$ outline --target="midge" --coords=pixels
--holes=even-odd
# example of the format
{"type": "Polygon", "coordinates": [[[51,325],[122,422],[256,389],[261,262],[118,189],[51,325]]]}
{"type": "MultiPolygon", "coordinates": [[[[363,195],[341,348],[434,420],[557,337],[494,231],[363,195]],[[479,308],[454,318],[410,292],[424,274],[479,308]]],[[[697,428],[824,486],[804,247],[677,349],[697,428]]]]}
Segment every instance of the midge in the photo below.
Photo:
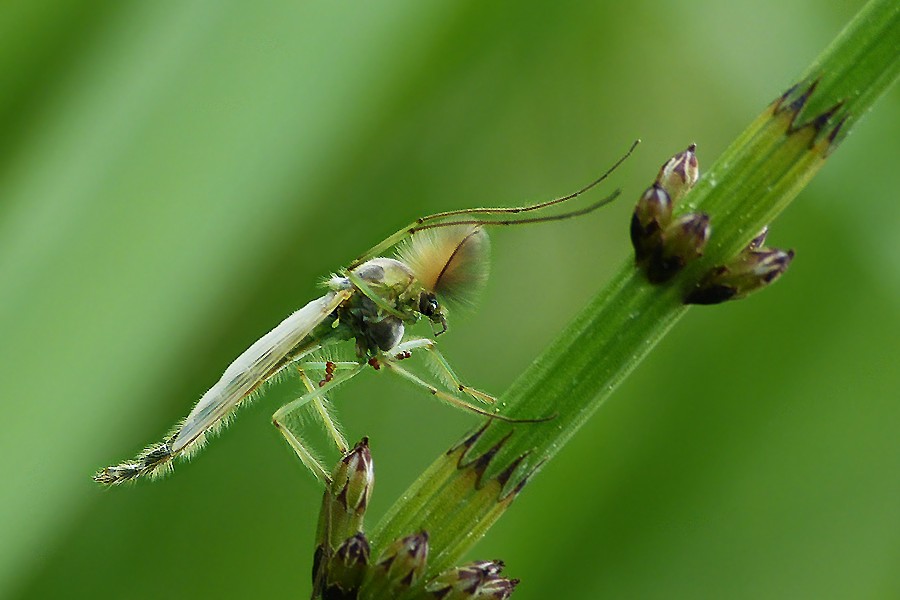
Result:
{"type": "Polygon", "coordinates": [[[99,470],[93,480],[109,485],[168,471],[176,457],[188,457],[203,445],[208,435],[223,426],[238,406],[256,394],[264,384],[285,373],[297,372],[307,393],[277,410],[272,417],[275,425],[305,465],[322,481],[329,481],[329,474],[288,422],[288,416],[306,406],[319,419],[342,454],[350,448],[331,413],[326,397],[332,390],[369,367],[392,372],[455,407],[497,419],[530,423],[547,419],[510,419],[472,403],[493,404],[496,399],[461,382],[430,337],[405,337],[406,326],[424,317],[430,321],[434,338],[448,330],[445,304],[466,304],[484,285],[488,272],[489,239],[483,227],[515,225],[562,220],[589,213],[614,200],[618,192],[580,209],[551,215],[530,217],[520,215],[572,200],[599,184],[633,152],[637,140],[623,157],[596,180],[572,194],[533,205],[507,208],[480,208],[443,212],[421,218],[382,241],[325,282],[327,293],[292,314],[231,362],[217,383],[202,396],[186,419],[161,443],[147,448],[132,460],[99,470]],[[422,350],[443,390],[421,378],[399,363],[422,350]],[[325,360],[322,350],[354,339],[356,356],[351,360],[325,360]],[[396,246],[396,258],[378,256],[396,246]]]}

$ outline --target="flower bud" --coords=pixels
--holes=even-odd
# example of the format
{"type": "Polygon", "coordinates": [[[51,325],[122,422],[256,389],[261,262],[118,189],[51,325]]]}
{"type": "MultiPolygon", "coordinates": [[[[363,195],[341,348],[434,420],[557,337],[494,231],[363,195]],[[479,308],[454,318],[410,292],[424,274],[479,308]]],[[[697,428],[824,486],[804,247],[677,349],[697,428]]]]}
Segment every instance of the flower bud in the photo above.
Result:
{"type": "Polygon", "coordinates": [[[427,584],[425,589],[435,597],[444,600],[503,599],[508,598],[517,584],[519,580],[510,580],[499,575],[503,568],[503,563],[499,561],[479,561],[442,572],[433,580],[427,584]]]}
{"type": "Polygon", "coordinates": [[[330,550],[358,532],[362,531],[364,515],[368,506],[374,482],[374,465],[368,445],[368,438],[363,438],[352,450],[341,459],[332,474],[332,480],[324,495],[317,536],[317,544],[321,545],[327,542],[330,550]]]}
{"type": "Polygon", "coordinates": [[[697,144],[691,144],[686,150],[677,154],[662,166],[656,179],[656,184],[665,190],[669,195],[673,203],[678,201],[692,188],[699,178],[699,166],[695,152],[697,144]]]}
{"type": "Polygon", "coordinates": [[[701,213],[687,213],[675,220],[663,233],[663,245],[662,252],[647,265],[646,271],[649,280],[654,283],[661,283],[670,279],[689,263],[702,255],[710,235],[710,220],[708,215],[701,213]]]}
{"type": "Polygon", "coordinates": [[[791,250],[786,251],[774,249],[766,249],[754,250],[743,256],[741,261],[732,268],[733,280],[743,293],[748,293],[771,283],[785,272],[793,258],[795,253],[791,250]]]}
{"type": "Polygon", "coordinates": [[[332,486],[332,492],[341,503],[344,509],[351,513],[363,515],[368,505],[374,481],[374,466],[368,444],[368,438],[363,438],[340,462],[333,473],[332,486]]]}
{"type": "Polygon", "coordinates": [[[691,144],[686,150],[675,155],[662,166],[653,185],[644,192],[637,204],[631,221],[631,236],[637,267],[644,270],[651,283],[662,283],[669,280],[689,262],[701,255],[709,236],[709,219],[706,215],[688,213],[673,222],[674,205],[694,186],[700,176],[695,144],[691,144]]]}
{"type": "Polygon", "coordinates": [[[772,283],[785,272],[794,256],[793,250],[785,251],[777,249],[746,249],[732,263],[714,268],[685,299],[685,304],[701,304],[708,305],[741,298],[772,283]]]}
{"type": "Polygon", "coordinates": [[[672,212],[672,203],[668,193],[657,185],[653,185],[645,191],[637,203],[632,217],[631,228],[631,238],[635,253],[636,262],[641,263],[660,250],[662,246],[662,231],[670,224],[672,212]]]}
{"type": "Polygon", "coordinates": [[[363,581],[369,563],[370,549],[367,539],[361,532],[344,541],[338,548],[330,560],[327,568],[322,595],[323,598],[355,598],[363,581]]]}
{"type": "Polygon", "coordinates": [[[427,532],[422,532],[402,538],[396,540],[389,545],[379,558],[376,564],[374,576],[366,591],[368,597],[396,597],[405,590],[416,584],[425,572],[429,547],[427,532]]]}

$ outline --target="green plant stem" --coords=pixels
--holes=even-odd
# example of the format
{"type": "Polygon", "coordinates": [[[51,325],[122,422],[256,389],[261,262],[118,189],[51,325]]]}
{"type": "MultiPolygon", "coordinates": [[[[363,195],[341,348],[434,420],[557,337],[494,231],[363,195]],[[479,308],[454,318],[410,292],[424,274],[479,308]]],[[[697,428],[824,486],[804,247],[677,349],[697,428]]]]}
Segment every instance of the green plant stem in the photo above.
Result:
{"type": "MultiPolygon", "coordinates": [[[[506,486],[506,492],[556,454],[687,310],[681,299],[710,267],[728,261],[792,201],[850,129],[897,77],[900,67],[900,4],[894,0],[872,0],[805,73],[797,90],[768,109],[743,132],[701,179],[679,210],[701,210],[711,216],[713,231],[705,255],[664,286],[651,285],[629,260],[608,285],[502,397],[504,414],[517,417],[544,415],[550,406],[558,415],[551,421],[530,425],[513,425],[493,421],[478,442],[478,448],[485,450],[513,432],[491,460],[484,477],[495,475],[523,453],[528,455],[506,486]],[[814,80],[819,83],[805,105],[791,105],[814,80]],[[840,109],[814,120],[840,101],[840,109]]],[[[463,471],[443,455],[417,480],[382,520],[372,538],[379,547],[411,531],[427,529],[431,536],[430,574],[454,564],[502,513],[495,503],[467,503],[473,492],[460,483],[463,471]]]]}

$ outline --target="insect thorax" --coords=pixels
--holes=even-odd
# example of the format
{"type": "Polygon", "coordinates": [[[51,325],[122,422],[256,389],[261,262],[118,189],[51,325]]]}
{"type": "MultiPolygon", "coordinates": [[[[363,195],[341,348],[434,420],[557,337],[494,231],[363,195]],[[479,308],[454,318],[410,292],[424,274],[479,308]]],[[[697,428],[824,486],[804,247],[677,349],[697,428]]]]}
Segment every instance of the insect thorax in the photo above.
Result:
{"type": "MultiPolygon", "coordinates": [[[[337,309],[337,316],[341,325],[348,329],[348,334],[356,339],[357,353],[364,356],[391,349],[402,340],[405,329],[405,322],[415,322],[419,317],[418,307],[421,290],[411,270],[403,262],[388,258],[374,258],[354,269],[353,274],[361,279],[368,288],[367,293],[356,289],[354,294],[337,309]],[[382,306],[366,293],[377,296],[382,306]],[[393,312],[386,310],[385,306],[390,308],[393,312]]],[[[333,277],[328,284],[334,289],[346,289],[355,287],[348,277],[333,277]]]]}

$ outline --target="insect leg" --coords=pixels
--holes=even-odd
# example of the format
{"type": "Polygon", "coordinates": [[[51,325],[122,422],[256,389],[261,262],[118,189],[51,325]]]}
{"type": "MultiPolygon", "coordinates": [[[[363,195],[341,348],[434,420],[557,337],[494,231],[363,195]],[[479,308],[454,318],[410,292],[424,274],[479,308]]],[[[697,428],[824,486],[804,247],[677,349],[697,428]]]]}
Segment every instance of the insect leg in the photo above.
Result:
{"type": "Polygon", "coordinates": [[[280,431],[301,461],[315,476],[319,480],[326,485],[330,483],[331,479],[328,473],[318,460],[313,455],[299,437],[279,421],[277,417],[273,416],[273,425],[280,431]]]}
{"type": "Polygon", "coordinates": [[[434,340],[427,338],[410,339],[398,345],[390,352],[397,358],[404,352],[409,352],[419,349],[425,350],[431,359],[434,367],[435,375],[449,388],[466,394],[486,404],[492,404],[496,403],[496,398],[486,393],[464,384],[456,374],[444,356],[437,348],[434,340]]]}
{"type": "Polygon", "coordinates": [[[528,423],[543,422],[554,419],[556,415],[534,419],[519,419],[506,417],[496,413],[485,410],[476,405],[445,392],[438,389],[407,370],[399,366],[393,361],[388,360],[383,362],[384,365],[408,381],[420,387],[423,387],[434,396],[455,407],[494,419],[514,423],[528,423]]]}
{"type": "Polygon", "coordinates": [[[516,214],[539,210],[574,199],[588,191],[603,181],[630,156],[641,140],[636,140],[625,154],[611,167],[598,178],[575,192],[550,200],[525,206],[462,209],[437,213],[419,218],[370,249],[351,263],[348,269],[353,269],[367,260],[384,252],[418,231],[429,228],[450,226],[458,224],[495,225],[510,225],[516,223],[538,222],[576,216],[596,209],[612,201],[619,194],[617,193],[594,204],[583,210],[547,218],[495,221],[488,219],[462,220],[452,220],[453,217],[476,215],[494,216],[516,214]]]}
{"type": "MultiPolygon", "coordinates": [[[[346,454],[349,450],[349,446],[334,417],[331,413],[327,399],[323,396],[316,396],[312,401],[313,407],[341,454],[346,454]]],[[[307,374],[306,369],[314,369],[323,371],[326,378],[319,382],[320,387],[332,379],[335,370],[355,367],[359,364],[355,362],[335,362],[327,361],[315,363],[307,362],[297,366],[300,377],[308,392],[316,391],[317,387],[307,374]]]]}
{"type": "Polygon", "coordinates": [[[305,466],[321,481],[325,483],[330,482],[330,475],[313,455],[307,446],[298,436],[293,433],[285,421],[287,415],[316,399],[321,398],[333,388],[350,379],[361,371],[366,365],[365,363],[359,364],[354,362],[355,366],[343,374],[334,378],[321,387],[315,388],[297,399],[284,405],[275,412],[272,417],[273,424],[283,435],[305,466]]]}
{"type": "Polygon", "coordinates": [[[395,360],[384,360],[383,364],[406,380],[420,387],[424,387],[429,393],[455,407],[494,419],[511,423],[538,423],[550,421],[556,418],[556,413],[544,417],[534,418],[513,418],[504,416],[495,412],[491,412],[469,402],[437,389],[433,386],[412,373],[396,364],[395,360]]]}
{"type": "Polygon", "coordinates": [[[380,309],[393,316],[402,320],[406,320],[406,316],[388,303],[383,297],[378,294],[360,277],[350,269],[346,269],[342,273],[353,285],[358,288],[361,293],[373,301],[380,309]]]}

